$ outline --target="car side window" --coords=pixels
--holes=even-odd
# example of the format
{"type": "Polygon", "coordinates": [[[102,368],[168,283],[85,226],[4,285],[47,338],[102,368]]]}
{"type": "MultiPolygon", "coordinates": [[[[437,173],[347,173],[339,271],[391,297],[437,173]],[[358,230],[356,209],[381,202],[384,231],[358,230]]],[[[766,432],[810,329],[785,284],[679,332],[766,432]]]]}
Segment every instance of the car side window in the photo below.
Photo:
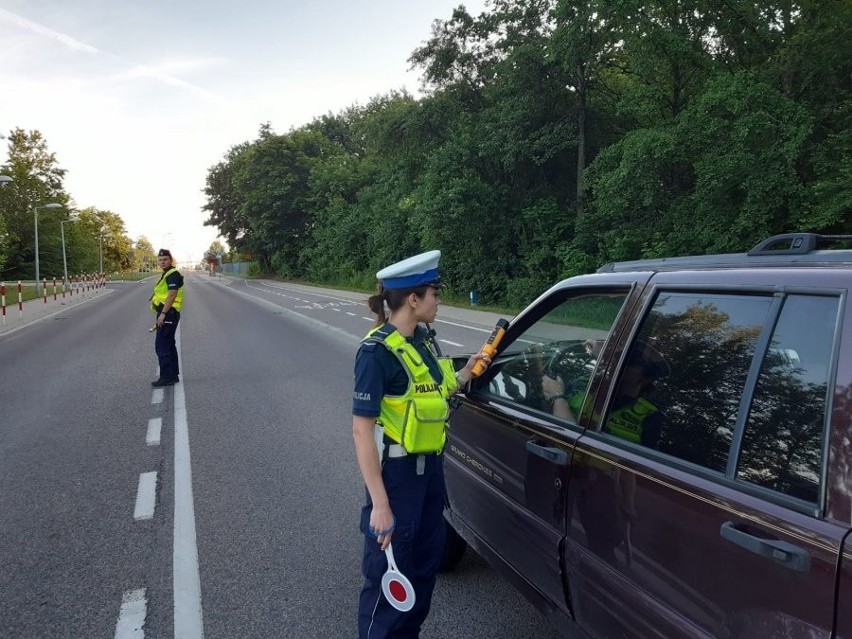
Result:
{"type": "Polygon", "coordinates": [[[628,290],[570,296],[554,307],[509,344],[492,367],[496,371],[485,392],[520,405],[554,414],[575,422],[597,363],[597,359],[624,304],[628,290]]]}
{"type": "Polygon", "coordinates": [[[771,344],[762,363],[744,434],[737,474],[737,478],[813,503],[818,503],[824,443],[826,411],[832,354],[839,304],[838,297],[801,295],[791,295],[786,298],[771,339],[771,344]]]}
{"type": "Polygon", "coordinates": [[[766,322],[772,302],[771,296],[692,292],[660,292],[634,341],[627,351],[602,429],[606,433],[665,453],[724,474],[741,399],[758,338],[766,322]]]}

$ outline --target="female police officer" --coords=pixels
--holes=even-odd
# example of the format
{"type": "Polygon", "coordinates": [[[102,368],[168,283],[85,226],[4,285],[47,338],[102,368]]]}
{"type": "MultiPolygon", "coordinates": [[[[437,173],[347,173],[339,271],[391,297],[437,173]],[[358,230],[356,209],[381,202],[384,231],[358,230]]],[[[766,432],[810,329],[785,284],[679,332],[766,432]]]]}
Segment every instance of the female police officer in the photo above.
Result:
{"type": "Polygon", "coordinates": [[[472,356],[464,368],[454,374],[451,360],[438,357],[428,330],[420,324],[434,321],[440,301],[438,267],[441,251],[430,251],[401,261],[378,272],[379,290],[368,302],[378,322],[363,341],[356,358],[353,409],[353,433],[358,463],[366,485],[367,502],[362,511],[360,528],[365,537],[362,571],[365,578],[359,605],[359,636],[363,639],[419,636],[420,627],[429,612],[431,598],[446,539],[443,511],[445,496],[442,453],[446,437],[444,431],[449,411],[448,397],[472,378],[471,369],[478,360],[490,361],[482,353],[472,356]],[[383,551],[392,540],[397,567],[411,582],[415,591],[415,606],[408,612],[399,612],[383,598],[380,581],[388,565],[383,551]],[[390,310],[390,317],[385,316],[385,304],[390,310]]]}

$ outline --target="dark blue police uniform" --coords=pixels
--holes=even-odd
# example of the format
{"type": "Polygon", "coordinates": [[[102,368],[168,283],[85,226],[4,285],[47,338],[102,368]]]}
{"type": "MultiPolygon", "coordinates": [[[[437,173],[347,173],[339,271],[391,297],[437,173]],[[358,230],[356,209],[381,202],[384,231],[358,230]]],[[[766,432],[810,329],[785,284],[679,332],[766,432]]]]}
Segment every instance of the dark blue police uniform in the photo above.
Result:
{"type": "MultiPolygon", "coordinates": [[[[159,378],[163,380],[173,380],[179,377],[179,361],[175,338],[181,313],[173,307],[167,311],[164,324],[156,331],[155,342],[155,351],[158,358],[160,370],[159,378]]],[[[184,277],[177,270],[166,277],[168,291],[176,291],[184,285],[184,277]]],[[[158,310],[158,312],[162,309],[162,305],[158,310]]]]}
{"type": "MultiPolygon", "coordinates": [[[[415,591],[415,606],[411,611],[403,613],[392,607],[381,592],[381,580],[388,566],[385,554],[370,531],[371,500],[368,491],[361,515],[360,530],[365,535],[362,568],[364,583],[360,596],[358,626],[360,639],[373,639],[390,637],[414,638],[419,636],[420,627],[428,614],[437,573],[444,553],[446,531],[443,513],[445,494],[443,455],[439,453],[384,459],[382,463],[382,477],[396,523],[392,538],[393,551],[398,568],[411,582],[415,591]]],[[[395,356],[383,345],[368,341],[362,344],[356,357],[353,415],[378,418],[383,395],[402,395],[410,382],[407,373],[395,356]]],[[[427,331],[419,325],[413,337],[408,339],[423,357],[436,382],[441,383],[442,374],[434,355],[427,342],[427,331]]],[[[386,331],[394,331],[393,325],[385,324],[386,331]]]]}

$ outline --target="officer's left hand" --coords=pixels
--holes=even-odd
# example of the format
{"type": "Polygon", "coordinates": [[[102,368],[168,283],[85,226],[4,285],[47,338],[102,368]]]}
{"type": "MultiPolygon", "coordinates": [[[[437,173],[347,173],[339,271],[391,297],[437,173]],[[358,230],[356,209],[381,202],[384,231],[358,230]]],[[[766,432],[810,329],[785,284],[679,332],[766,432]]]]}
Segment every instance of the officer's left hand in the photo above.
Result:
{"type": "Polygon", "coordinates": [[[473,377],[471,372],[477,362],[481,361],[485,363],[486,367],[490,364],[492,360],[490,356],[481,351],[470,357],[463,370],[465,370],[468,377],[473,377]]]}

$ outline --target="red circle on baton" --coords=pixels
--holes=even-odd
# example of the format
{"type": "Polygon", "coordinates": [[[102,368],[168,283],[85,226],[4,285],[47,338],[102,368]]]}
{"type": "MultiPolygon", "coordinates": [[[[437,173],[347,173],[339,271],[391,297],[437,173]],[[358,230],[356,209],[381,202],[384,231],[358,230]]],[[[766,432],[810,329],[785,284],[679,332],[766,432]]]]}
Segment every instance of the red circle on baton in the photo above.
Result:
{"type": "Polygon", "coordinates": [[[383,593],[388,602],[395,608],[403,613],[409,611],[413,608],[415,601],[415,592],[411,583],[398,569],[395,562],[392,549],[392,545],[390,542],[385,551],[388,562],[388,568],[383,576],[381,584],[383,593]]]}

